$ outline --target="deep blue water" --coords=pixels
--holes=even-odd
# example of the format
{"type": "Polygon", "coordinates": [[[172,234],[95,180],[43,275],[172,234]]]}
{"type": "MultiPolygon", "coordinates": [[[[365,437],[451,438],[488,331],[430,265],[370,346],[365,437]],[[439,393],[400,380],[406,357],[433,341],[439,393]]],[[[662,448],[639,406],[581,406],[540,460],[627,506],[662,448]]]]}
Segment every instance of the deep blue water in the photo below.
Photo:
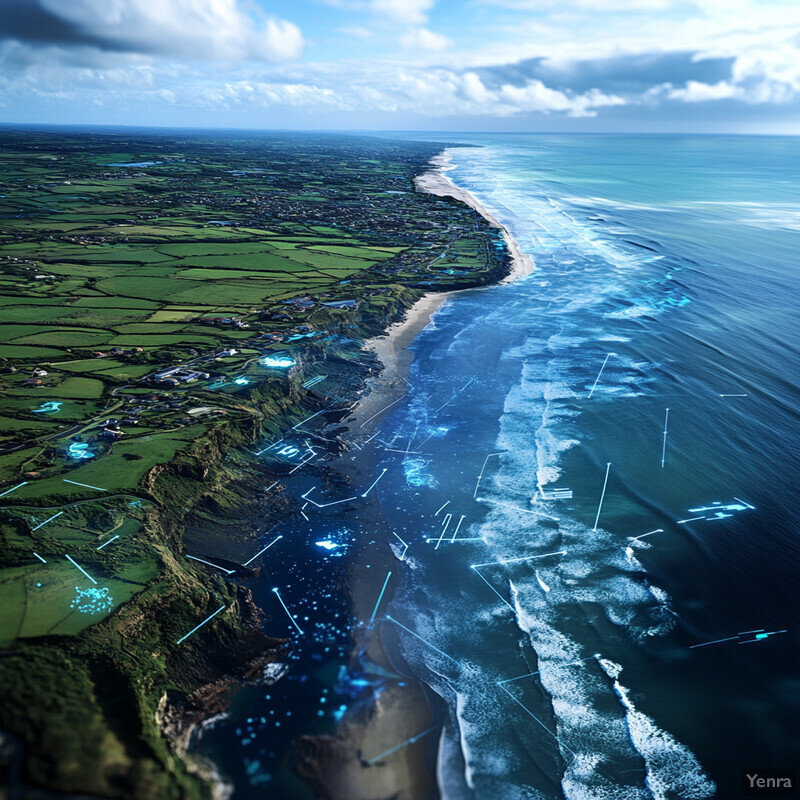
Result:
{"type": "Polygon", "coordinates": [[[412,442],[409,456],[388,452],[380,466],[391,469],[378,489],[385,512],[412,540],[405,590],[394,599],[390,613],[429,644],[385,622],[414,671],[447,702],[450,715],[440,747],[440,785],[446,798],[736,798],[742,770],[800,764],[800,684],[797,636],[799,550],[797,521],[800,391],[800,280],[800,150],[796,139],[728,137],[459,136],[479,148],[450,150],[453,181],[471,191],[503,223],[536,262],[535,273],[512,284],[462,293],[446,303],[416,342],[410,396],[381,426],[384,441],[412,442]]]}
{"type": "MultiPolygon", "coordinates": [[[[796,522],[800,447],[800,290],[800,150],[796,139],[743,137],[449,136],[479,147],[450,149],[452,179],[484,203],[535,260],[535,273],[509,284],[459,293],[447,301],[415,342],[409,394],[373,430],[357,428],[348,437],[377,456],[373,474],[357,476],[353,496],[383,475],[366,498],[285,521],[263,538],[285,537],[263,557],[264,574],[253,586],[270,634],[293,636],[289,673],[273,686],[248,689],[204,743],[236,783],[235,798],[306,796],[287,766],[292,742],[300,734],[333,732],[338,718],[376,687],[354,671],[350,651],[355,620],[346,596],[360,582],[378,593],[363,571],[392,562],[394,597],[377,615],[386,645],[401,670],[408,670],[444,700],[446,724],[438,746],[440,793],[449,800],[737,798],[742,770],[795,767],[800,761],[799,536],[796,522]],[[304,632],[299,635],[270,590],[278,586],[304,632]],[[347,552],[367,554],[350,567],[347,552]],[[410,545],[403,556],[394,533],[410,545]],[[316,542],[338,542],[330,552],[316,542]]],[[[304,469],[283,481],[290,497],[334,501],[350,494],[304,469]]]]}

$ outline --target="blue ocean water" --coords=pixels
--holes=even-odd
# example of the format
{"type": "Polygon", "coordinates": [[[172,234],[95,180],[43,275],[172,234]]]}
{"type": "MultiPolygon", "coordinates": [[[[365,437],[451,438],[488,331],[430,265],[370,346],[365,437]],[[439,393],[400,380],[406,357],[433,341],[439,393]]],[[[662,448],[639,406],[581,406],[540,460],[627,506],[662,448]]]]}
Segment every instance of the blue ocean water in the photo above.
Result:
{"type": "Polygon", "coordinates": [[[395,595],[383,628],[388,644],[447,705],[447,722],[439,746],[439,786],[445,798],[732,798],[744,769],[791,768],[800,762],[800,692],[797,493],[800,449],[800,290],[800,151],[796,139],[740,137],[496,136],[456,137],[473,148],[449,148],[451,180],[473,193],[508,229],[537,265],[533,274],[506,285],[460,293],[447,301],[415,343],[410,394],[381,424],[379,440],[386,449],[377,466],[388,471],[376,491],[390,523],[409,545],[403,589],[395,595]]]}

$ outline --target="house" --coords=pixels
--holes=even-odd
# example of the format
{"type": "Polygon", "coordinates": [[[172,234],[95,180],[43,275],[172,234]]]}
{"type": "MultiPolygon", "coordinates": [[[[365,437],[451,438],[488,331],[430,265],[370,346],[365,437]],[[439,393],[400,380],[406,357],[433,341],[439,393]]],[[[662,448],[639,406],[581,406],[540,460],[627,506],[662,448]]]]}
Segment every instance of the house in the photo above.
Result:
{"type": "Polygon", "coordinates": [[[48,372],[40,368],[36,368],[32,371],[32,375],[35,377],[46,377],[48,374],[48,372]]]}
{"type": "Polygon", "coordinates": [[[22,381],[21,383],[23,386],[34,387],[41,386],[43,385],[41,379],[30,378],[22,381]]]}
{"type": "Polygon", "coordinates": [[[216,354],[216,358],[223,358],[233,356],[237,354],[237,350],[233,348],[229,349],[223,350],[216,354]]]}
{"type": "Polygon", "coordinates": [[[115,441],[120,438],[123,434],[123,432],[117,428],[111,428],[107,427],[103,429],[100,435],[103,438],[113,441],[115,441]]]}

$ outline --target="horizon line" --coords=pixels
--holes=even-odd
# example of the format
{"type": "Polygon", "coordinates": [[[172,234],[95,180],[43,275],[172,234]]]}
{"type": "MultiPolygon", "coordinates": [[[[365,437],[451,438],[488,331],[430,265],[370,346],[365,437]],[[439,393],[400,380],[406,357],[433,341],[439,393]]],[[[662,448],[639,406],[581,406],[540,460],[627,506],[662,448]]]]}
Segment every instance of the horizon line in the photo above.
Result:
{"type": "Polygon", "coordinates": [[[800,137],[800,133],[772,132],[696,131],[637,131],[615,130],[600,131],[542,130],[529,131],[509,130],[502,131],[474,129],[458,129],[448,130],[405,128],[358,128],[238,127],[181,125],[162,125],[74,122],[34,122],[0,121],[0,129],[38,129],[55,128],[127,130],[168,132],[176,131],[268,133],[289,133],[357,135],[416,134],[443,136],[457,135],[508,136],[512,135],[529,136],[639,136],[678,137],[683,136],[706,137],[724,136],[737,137],[778,137],[795,138],[800,137]]]}

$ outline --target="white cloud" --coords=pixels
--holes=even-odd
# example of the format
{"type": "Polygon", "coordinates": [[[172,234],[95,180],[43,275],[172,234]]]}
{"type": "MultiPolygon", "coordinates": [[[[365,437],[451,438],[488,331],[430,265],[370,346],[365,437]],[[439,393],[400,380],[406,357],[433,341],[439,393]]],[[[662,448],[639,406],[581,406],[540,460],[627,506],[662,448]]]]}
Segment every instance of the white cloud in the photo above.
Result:
{"type": "Polygon", "coordinates": [[[371,9],[376,13],[406,25],[420,25],[426,22],[428,12],[434,4],[434,0],[372,0],[371,9]]]}
{"type": "Polygon", "coordinates": [[[506,103],[513,109],[510,113],[533,112],[566,112],[568,116],[575,117],[595,116],[597,108],[603,107],[625,105],[627,101],[615,95],[608,95],[594,89],[582,94],[570,95],[548,87],[538,80],[532,80],[523,86],[503,85],[497,96],[499,100],[506,103]]]}
{"type": "Polygon", "coordinates": [[[438,52],[445,50],[452,44],[451,40],[447,37],[424,28],[414,28],[400,36],[398,40],[402,47],[407,50],[417,51],[438,52]]]}
{"type": "Polygon", "coordinates": [[[40,0],[41,4],[52,13],[100,40],[104,40],[121,50],[177,56],[189,59],[209,59],[283,61],[298,58],[302,53],[303,39],[300,29],[289,21],[270,17],[258,23],[237,0],[69,0],[40,0]]]}
{"type": "Polygon", "coordinates": [[[739,97],[743,93],[740,88],[724,81],[714,84],[710,84],[689,80],[685,88],[673,89],[667,94],[670,99],[679,100],[690,103],[706,102],[739,97]]]}

